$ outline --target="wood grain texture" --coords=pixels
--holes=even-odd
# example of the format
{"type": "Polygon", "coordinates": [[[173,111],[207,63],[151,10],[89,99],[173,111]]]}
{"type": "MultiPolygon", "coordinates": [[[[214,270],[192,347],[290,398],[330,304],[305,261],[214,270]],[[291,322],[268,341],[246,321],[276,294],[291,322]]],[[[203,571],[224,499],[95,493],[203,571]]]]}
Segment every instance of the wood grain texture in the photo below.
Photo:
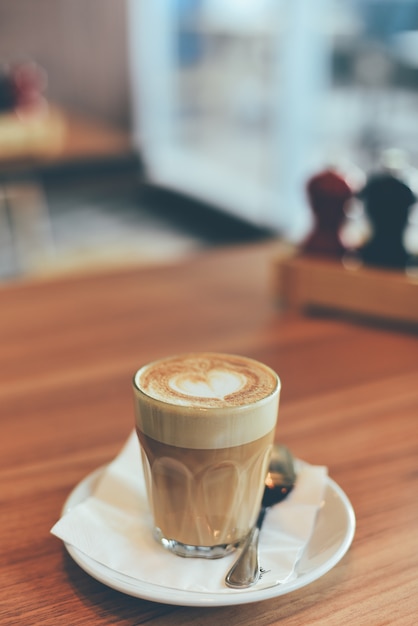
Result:
{"type": "Polygon", "coordinates": [[[274,625],[415,624],[418,611],[418,335],[408,331],[326,317],[305,317],[279,311],[274,292],[274,266],[276,243],[217,250],[171,266],[122,270],[50,280],[4,285],[0,290],[0,447],[1,497],[0,623],[10,625],[158,624],[174,626],[219,624],[262,626],[274,625]],[[71,489],[89,472],[114,458],[133,426],[131,376],[141,364],[157,357],[182,351],[206,349],[240,353],[264,361],[279,373],[283,386],[277,436],[301,458],[328,466],[330,474],[350,497],[357,516],[357,531],[350,551],[336,567],[318,581],[291,594],[256,604],[208,609],[165,606],[125,596],[92,579],[71,560],[60,542],[48,533],[71,489]]]}

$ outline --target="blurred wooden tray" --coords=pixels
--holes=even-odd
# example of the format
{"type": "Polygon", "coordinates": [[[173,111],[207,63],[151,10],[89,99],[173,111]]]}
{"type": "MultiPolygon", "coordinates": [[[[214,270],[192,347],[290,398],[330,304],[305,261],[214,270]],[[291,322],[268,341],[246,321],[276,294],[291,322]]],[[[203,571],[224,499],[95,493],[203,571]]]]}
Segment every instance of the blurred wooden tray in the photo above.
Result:
{"type": "Polygon", "coordinates": [[[19,118],[14,113],[0,114],[0,163],[23,158],[29,159],[34,158],[51,157],[61,150],[65,136],[66,126],[64,117],[56,108],[48,107],[38,114],[33,114],[23,118],[19,118]]]}
{"type": "Polygon", "coordinates": [[[418,324],[418,275],[409,275],[401,271],[390,271],[362,266],[350,269],[345,267],[338,261],[325,259],[294,253],[278,254],[275,264],[275,273],[276,289],[283,304],[289,308],[301,310],[317,309],[338,311],[361,316],[418,324]]]}

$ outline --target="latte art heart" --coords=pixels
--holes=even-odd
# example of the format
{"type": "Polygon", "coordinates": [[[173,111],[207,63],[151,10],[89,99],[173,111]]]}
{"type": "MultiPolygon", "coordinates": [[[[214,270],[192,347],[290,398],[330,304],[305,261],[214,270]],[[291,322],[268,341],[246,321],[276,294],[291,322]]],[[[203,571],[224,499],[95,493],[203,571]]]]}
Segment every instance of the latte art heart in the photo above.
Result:
{"type": "Polygon", "coordinates": [[[279,385],[277,376],[269,367],[243,356],[214,353],[190,353],[161,359],[143,367],[135,376],[135,385],[146,394],[159,401],[190,408],[197,407],[205,408],[238,407],[257,402],[266,398],[277,391],[279,385]]]}
{"type": "Polygon", "coordinates": [[[222,399],[244,388],[247,382],[247,378],[237,372],[233,372],[218,370],[213,370],[208,372],[205,376],[197,376],[193,377],[187,374],[179,374],[169,380],[169,387],[175,392],[192,397],[199,398],[215,398],[222,399]]]}

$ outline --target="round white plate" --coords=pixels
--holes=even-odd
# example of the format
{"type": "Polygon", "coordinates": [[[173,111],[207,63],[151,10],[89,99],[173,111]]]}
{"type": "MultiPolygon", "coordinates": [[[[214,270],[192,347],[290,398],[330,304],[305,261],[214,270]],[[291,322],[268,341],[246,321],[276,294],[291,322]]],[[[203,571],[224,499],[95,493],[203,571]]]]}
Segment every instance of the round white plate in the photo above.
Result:
{"type": "MultiPolygon", "coordinates": [[[[198,592],[173,588],[157,585],[119,573],[99,563],[72,546],[66,544],[66,549],[77,564],[92,577],[114,589],[132,596],[161,603],[186,606],[217,606],[234,605],[255,602],[283,595],[305,586],[324,575],[340,561],[350,547],[355,531],[355,516],[351,503],[340,487],[332,479],[327,478],[323,505],[320,509],[312,536],[297,567],[297,578],[287,583],[277,584],[267,588],[252,587],[247,590],[238,590],[228,589],[225,593],[198,592]]],[[[63,511],[67,512],[76,505],[82,502],[91,495],[104,468],[99,468],[80,482],[71,493],[64,505],[63,511]]]]}

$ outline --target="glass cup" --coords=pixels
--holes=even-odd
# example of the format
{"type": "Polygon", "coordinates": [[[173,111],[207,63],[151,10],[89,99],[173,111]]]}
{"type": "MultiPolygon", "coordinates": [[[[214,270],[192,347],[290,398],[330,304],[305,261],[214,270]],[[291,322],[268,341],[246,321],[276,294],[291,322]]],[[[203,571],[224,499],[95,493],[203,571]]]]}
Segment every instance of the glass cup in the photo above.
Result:
{"type": "Polygon", "coordinates": [[[252,359],[240,356],[211,353],[195,353],[175,356],[152,362],[137,371],[133,379],[136,427],[139,440],[148,497],[154,521],[154,536],[159,543],[176,554],[187,557],[219,558],[233,550],[247,535],[255,523],[261,502],[277,420],[280,390],[280,380],[276,373],[267,366],[252,359]]]}

